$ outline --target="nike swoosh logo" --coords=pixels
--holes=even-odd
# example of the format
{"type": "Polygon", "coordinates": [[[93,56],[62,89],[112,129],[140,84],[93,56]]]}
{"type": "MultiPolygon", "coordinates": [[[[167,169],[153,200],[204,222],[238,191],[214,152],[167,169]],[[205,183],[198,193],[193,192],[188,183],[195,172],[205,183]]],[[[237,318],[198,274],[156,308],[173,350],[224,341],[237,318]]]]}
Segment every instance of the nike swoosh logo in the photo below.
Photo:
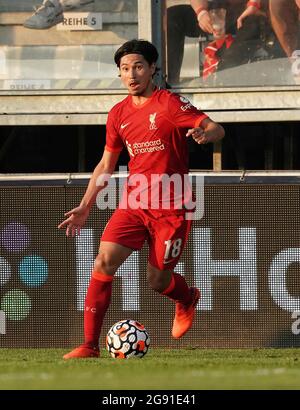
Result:
{"type": "Polygon", "coordinates": [[[127,123],[125,124],[121,124],[121,129],[123,129],[129,125],[131,123],[127,123]]]}

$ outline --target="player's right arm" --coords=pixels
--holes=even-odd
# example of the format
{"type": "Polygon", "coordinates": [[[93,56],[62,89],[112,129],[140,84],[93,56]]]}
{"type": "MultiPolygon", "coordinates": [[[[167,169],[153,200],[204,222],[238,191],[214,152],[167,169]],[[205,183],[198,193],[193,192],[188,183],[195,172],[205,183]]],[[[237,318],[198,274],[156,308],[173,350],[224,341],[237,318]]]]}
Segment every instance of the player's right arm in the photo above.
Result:
{"type": "Polygon", "coordinates": [[[112,152],[106,149],[105,148],[102,158],[94,170],[85,193],[79,206],[65,213],[66,219],[58,227],[59,229],[66,228],[66,236],[73,236],[80,233],[80,230],[84,225],[89,215],[91,209],[96,200],[97,195],[106,185],[110,175],[113,173],[119,157],[120,152],[112,152]]]}

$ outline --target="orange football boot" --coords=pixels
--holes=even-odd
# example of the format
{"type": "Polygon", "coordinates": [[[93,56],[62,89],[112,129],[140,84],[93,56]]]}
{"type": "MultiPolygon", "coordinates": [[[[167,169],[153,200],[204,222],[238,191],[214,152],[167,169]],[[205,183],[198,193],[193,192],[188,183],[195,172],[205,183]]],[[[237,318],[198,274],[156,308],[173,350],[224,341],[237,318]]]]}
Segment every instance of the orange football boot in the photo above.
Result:
{"type": "Polygon", "coordinates": [[[190,289],[192,297],[192,301],[187,305],[185,305],[179,302],[176,302],[175,315],[173,324],[172,333],[173,338],[178,339],[182,337],[192,326],[195,314],[196,306],[200,298],[200,292],[197,288],[191,287],[190,289]]]}
{"type": "Polygon", "coordinates": [[[63,359],[68,360],[68,359],[91,358],[95,358],[99,357],[99,350],[96,346],[95,348],[85,345],[81,345],[63,356],[63,359]]]}

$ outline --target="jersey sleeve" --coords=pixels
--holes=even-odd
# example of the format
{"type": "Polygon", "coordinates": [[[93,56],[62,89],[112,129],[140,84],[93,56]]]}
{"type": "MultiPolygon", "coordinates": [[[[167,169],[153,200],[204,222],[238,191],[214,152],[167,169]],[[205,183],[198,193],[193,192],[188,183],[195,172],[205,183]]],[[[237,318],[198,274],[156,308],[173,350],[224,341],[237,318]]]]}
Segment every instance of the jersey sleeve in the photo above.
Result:
{"type": "Polygon", "coordinates": [[[169,98],[168,111],[172,121],[174,123],[179,127],[188,128],[200,127],[204,119],[209,118],[206,114],[199,110],[194,106],[190,102],[188,99],[178,94],[172,93],[169,98]]]}
{"type": "Polygon", "coordinates": [[[106,125],[106,141],[105,150],[109,151],[110,152],[121,152],[123,148],[124,147],[123,142],[116,128],[116,123],[114,114],[111,110],[108,115],[108,117],[106,125]]]}

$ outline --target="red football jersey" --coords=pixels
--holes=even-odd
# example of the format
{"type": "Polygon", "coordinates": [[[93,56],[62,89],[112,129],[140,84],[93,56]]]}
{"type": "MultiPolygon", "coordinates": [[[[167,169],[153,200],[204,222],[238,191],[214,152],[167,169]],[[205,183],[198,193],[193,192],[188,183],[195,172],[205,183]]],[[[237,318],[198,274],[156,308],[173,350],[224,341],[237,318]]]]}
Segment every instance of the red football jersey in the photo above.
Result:
{"type": "MultiPolygon", "coordinates": [[[[150,208],[155,209],[157,205],[154,199],[158,194],[154,186],[161,175],[170,176],[176,175],[182,177],[188,174],[188,152],[186,132],[190,128],[199,127],[204,119],[209,117],[196,108],[184,97],[166,90],[156,89],[151,97],[143,105],[135,105],[130,95],[122,101],[114,106],[109,113],[107,123],[106,144],[105,149],[112,152],[120,152],[126,146],[130,157],[129,168],[130,175],[127,189],[128,193],[140,185],[140,200],[147,208],[152,197],[150,208]],[[146,188],[146,179],[148,184],[146,188]],[[152,186],[152,192],[149,191],[152,186]]],[[[174,187],[170,183],[167,195],[171,195],[172,208],[177,207],[174,203],[175,198],[180,196],[177,191],[174,196],[174,187]]],[[[160,196],[158,208],[162,208],[162,200],[160,196]]],[[[181,195],[180,205],[185,202],[181,195]]],[[[166,194],[164,188],[162,193],[166,194]]],[[[160,186],[160,194],[162,189],[160,186]]]]}

